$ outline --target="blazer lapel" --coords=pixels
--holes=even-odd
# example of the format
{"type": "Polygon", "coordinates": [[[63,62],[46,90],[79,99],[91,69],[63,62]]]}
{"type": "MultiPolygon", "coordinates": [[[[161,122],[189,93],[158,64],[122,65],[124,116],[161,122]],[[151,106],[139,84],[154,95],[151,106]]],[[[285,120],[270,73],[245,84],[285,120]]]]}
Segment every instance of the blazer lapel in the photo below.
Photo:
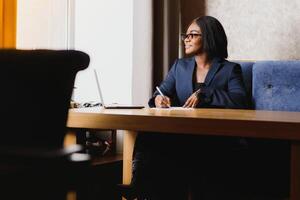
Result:
{"type": "Polygon", "coordinates": [[[196,65],[195,57],[193,57],[188,64],[187,73],[189,82],[188,86],[187,91],[186,90],[188,96],[192,94],[193,92],[193,78],[194,72],[196,65]]]}
{"type": "Polygon", "coordinates": [[[212,64],[211,68],[209,70],[207,75],[205,79],[205,85],[208,86],[211,82],[213,78],[219,69],[222,65],[221,66],[222,60],[223,59],[218,58],[214,58],[212,64]]]}

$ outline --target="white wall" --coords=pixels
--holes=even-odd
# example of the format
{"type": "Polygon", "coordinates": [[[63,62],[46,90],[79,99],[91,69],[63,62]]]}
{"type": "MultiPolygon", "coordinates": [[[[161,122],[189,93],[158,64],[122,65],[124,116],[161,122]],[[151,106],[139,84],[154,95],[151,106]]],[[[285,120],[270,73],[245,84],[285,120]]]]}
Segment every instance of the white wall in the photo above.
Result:
{"type": "Polygon", "coordinates": [[[26,49],[48,48],[53,49],[60,49],[67,48],[68,44],[67,40],[68,36],[68,20],[67,16],[68,10],[68,0],[18,0],[17,23],[17,48],[26,49]]]}
{"type": "Polygon", "coordinates": [[[132,93],[133,103],[147,105],[149,98],[152,94],[152,66],[153,54],[152,56],[153,48],[153,27],[152,0],[134,0],[133,11],[133,56],[133,66],[132,75],[133,73],[132,93]]]}
{"type": "Polygon", "coordinates": [[[74,93],[74,99],[79,102],[92,101],[99,101],[93,70],[95,67],[98,71],[102,92],[104,97],[105,103],[111,103],[115,102],[122,103],[132,103],[132,54],[133,32],[133,0],[91,0],[87,1],[77,0],[75,3],[75,48],[86,52],[91,56],[91,61],[89,69],[78,74],[76,82],[76,89],[74,93]]]}
{"type": "Polygon", "coordinates": [[[119,103],[132,103],[132,56],[133,34],[133,0],[113,0],[109,1],[103,0],[90,0],[86,1],[80,0],[18,0],[17,33],[17,48],[26,49],[36,49],[40,48],[55,49],[60,49],[73,48],[84,51],[90,55],[91,61],[89,69],[83,72],[78,73],[75,85],[77,88],[74,92],[73,98],[78,102],[95,101],[99,101],[95,80],[92,72],[92,68],[97,68],[99,72],[101,84],[105,100],[108,103],[118,102],[119,103]]]}

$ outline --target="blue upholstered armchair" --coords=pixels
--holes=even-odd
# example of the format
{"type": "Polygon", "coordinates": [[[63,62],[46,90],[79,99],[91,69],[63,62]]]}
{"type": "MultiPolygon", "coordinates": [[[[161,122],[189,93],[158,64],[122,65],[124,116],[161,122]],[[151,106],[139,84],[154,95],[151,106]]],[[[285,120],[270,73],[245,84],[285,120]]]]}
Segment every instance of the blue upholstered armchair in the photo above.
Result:
{"type": "MultiPolygon", "coordinates": [[[[261,110],[286,111],[300,111],[300,61],[259,61],[255,62],[238,62],[242,65],[243,76],[247,91],[249,95],[249,99],[252,109],[261,110]]],[[[290,145],[288,141],[283,141],[267,139],[247,139],[249,146],[251,165],[249,168],[249,173],[253,175],[253,181],[259,195],[265,195],[269,197],[278,197],[285,198],[289,195],[290,153],[290,145]]]]}
{"type": "Polygon", "coordinates": [[[255,63],[253,67],[253,101],[255,109],[264,110],[294,111],[300,111],[300,61],[261,61],[255,63]]]}
{"type": "Polygon", "coordinates": [[[251,99],[252,107],[253,109],[262,110],[290,111],[300,111],[300,61],[259,61],[255,62],[240,62],[243,72],[243,76],[247,91],[251,99]]]}

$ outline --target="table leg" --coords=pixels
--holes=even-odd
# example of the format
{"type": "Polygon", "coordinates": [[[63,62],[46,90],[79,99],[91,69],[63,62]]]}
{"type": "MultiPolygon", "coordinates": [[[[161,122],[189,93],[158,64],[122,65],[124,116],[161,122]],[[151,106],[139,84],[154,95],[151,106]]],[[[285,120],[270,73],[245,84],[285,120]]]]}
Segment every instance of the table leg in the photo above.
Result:
{"type": "Polygon", "coordinates": [[[132,172],[132,157],[134,145],[137,134],[137,132],[133,131],[126,131],[124,132],[123,145],[123,184],[129,184],[131,180],[132,172]]]}
{"type": "Polygon", "coordinates": [[[76,144],[77,140],[76,139],[76,132],[74,131],[67,131],[67,134],[65,135],[64,142],[64,147],[66,147],[76,144]]]}
{"type": "Polygon", "coordinates": [[[299,200],[300,198],[300,142],[298,141],[294,141],[291,145],[291,187],[291,193],[290,200],[299,200]]]}

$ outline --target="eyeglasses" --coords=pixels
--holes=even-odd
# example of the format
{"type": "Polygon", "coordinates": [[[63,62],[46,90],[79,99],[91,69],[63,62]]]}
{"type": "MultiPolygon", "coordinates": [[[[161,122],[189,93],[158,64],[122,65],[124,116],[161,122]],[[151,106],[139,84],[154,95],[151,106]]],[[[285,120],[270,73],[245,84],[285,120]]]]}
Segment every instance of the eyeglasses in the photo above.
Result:
{"type": "Polygon", "coordinates": [[[193,39],[193,38],[198,36],[202,36],[202,34],[196,33],[191,33],[187,34],[183,33],[181,35],[182,42],[183,41],[186,39],[193,39]]]}

